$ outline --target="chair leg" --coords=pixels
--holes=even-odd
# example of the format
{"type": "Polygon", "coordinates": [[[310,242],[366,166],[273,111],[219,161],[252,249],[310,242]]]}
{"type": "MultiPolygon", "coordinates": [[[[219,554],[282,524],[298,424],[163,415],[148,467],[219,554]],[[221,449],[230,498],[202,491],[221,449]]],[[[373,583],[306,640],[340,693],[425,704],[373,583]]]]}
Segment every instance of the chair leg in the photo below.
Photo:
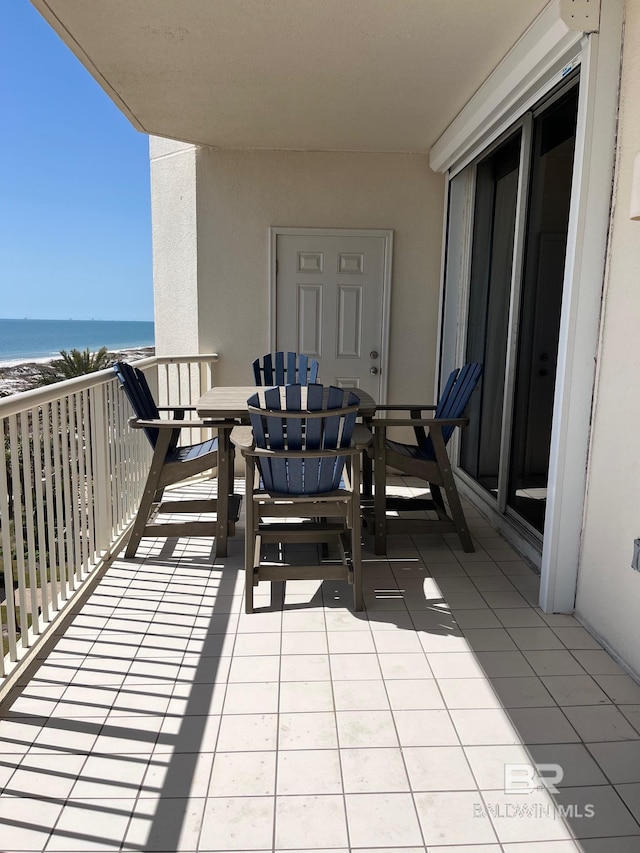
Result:
{"type": "Polygon", "coordinates": [[[474,548],[453,476],[452,469],[440,429],[432,429],[431,434],[435,453],[439,468],[443,486],[447,499],[452,520],[464,551],[468,553],[474,552],[474,548]]]}
{"type": "Polygon", "coordinates": [[[145,489],[127,545],[124,556],[128,559],[135,557],[140,542],[150,514],[155,502],[155,494],[153,490],[148,491],[145,489]]]}
{"type": "Polygon", "coordinates": [[[158,488],[159,481],[172,433],[168,430],[160,430],[143,494],[139,508],[132,529],[125,553],[126,558],[134,558],[154,504],[162,498],[164,487],[158,488]]]}
{"type": "MultiPolygon", "coordinates": [[[[151,468],[138,511],[125,552],[125,556],[127,559],[135,557],[139,544],[144,534],[144,531],[155,504],[159,502],[158,495],[155,485],[158,479],[158,472],[151,468]]],[[[159,490],[160,498],[164,490],[159,490]]]]}
{"type": "Polygon", "coordinates": [[[429,482],[429,486],[432,502],[433,500],[433,507],[441,521],[449,521],[449,516],[443,499],[441,490],[439,485],[429,482]]]}
{"type": "Polygon", "coordinates": [[[252,459],[245,458],[245,579],[245,612],[249,614],[254,612],[253,593],[254,561],[256,533],[255,520],[255,506],[253,498],[254,480],[254,464],[252,459]]]}
{"type": "MultiPolygon", "coordinates": [[[[372,490],[373,478],[373,460],[365,448],[363,453],[362,462],[362,497],[366,500],[370,500],[373,496],[372,490]]],[[[373,435],[372,418],[363,418],[363,422],[373,435]]]]}
{"type": "Polygon", "coordinates": [[[457,489],[453,480],[453,476],[449,468],[449,476],[452,483],[448,486],[445,482],[445,488],[452,518],[462,546],[464,551],[471,554],[475,551],[467,525],[457,489]]]}
{"type": "Polygon", "coordinates": [[[386,540],[386,429],[382,427],[376,427],[374,437],[374,482],[375,486],[374,501],[374,551],[376,555],[386,554],[387,549],[386,540]]]}

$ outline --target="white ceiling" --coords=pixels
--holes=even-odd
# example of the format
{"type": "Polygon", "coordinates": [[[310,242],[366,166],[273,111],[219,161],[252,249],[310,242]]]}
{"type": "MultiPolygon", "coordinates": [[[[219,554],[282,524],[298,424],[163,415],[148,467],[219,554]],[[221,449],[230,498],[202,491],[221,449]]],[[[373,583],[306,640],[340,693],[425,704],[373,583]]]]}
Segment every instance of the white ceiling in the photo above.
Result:
{"type": "Polygon", "coordinates": [[[217,147],[426,152],[545,5],[548,0],[31,0],[37,8],[137,128],[148,133],[217,147]]]}

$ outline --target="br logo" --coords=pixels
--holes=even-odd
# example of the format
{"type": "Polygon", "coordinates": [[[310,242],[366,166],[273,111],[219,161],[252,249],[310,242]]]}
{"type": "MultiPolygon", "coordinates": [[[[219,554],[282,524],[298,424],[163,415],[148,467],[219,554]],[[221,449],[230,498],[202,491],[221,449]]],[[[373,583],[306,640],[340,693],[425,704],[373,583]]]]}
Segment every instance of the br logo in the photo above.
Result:
{"type": "Polygon", "coordinates": [[[558,793],[557,787],[561,782],[564,776],[564,771],[560,765],[551,763],[547,764],[504,764],[504,792],[514,794],[529,794],[537,790],[546,790],[551,793],[558,793]]]}

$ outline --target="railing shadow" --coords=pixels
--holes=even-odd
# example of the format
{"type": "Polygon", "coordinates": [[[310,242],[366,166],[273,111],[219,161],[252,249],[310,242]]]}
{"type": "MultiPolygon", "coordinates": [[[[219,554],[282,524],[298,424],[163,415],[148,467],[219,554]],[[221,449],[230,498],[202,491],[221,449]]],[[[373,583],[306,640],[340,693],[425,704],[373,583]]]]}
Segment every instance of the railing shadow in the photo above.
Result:
{"type": "Polygon", "coordinates": [[[94,597],[86,610],[105,615],[107,621],[97,632],[70,631],[74,642],[64,651],[69,632],[60,638],[61,651],[41,660],[40,668],[13,703],[19,710],[5,709],[2,717],[20,737],[3,737],[4,750],[16,750],[0,758],[0,785],[12,778],[3,795],[34,804],[27,821],[20,813],[2,814],[3,827],[29,834],[30,840],[42,838],[42,849],[54,826],[55,845],[120,847],[127,833],[127,850],[178,850],[184,821],[192,820],[188,806],[203,751],[213,752],[224,687],[227,673],[220,678],[219,667],[230,659],[222,656],[229,620],[238,616],[229,609],[227,600],[235,596],[237,572],[232,560],[214,561],[214,554],[178,553],[168,539],[159,555],[150,557],[148,573],[157,576],[167,570],[166,581],[144,584],[144,559],[138,560],[137,580],[131,581],[130,571],[117,561],[105,577],[101,602],[94,597]],[[41,717],[28,712],[43,704],[43,693],[61,693],[41,717]],[[127,578],[129,596],[123,598],[121,581],[127,578]],[[50,771],[52,753],[60,769],[50,771]],[[194,579],[201,568],[204,584],[194,579]],[[109,626],[109,618],[126,624],[109,626]],[[213,571],[218,582],[208,580],[213,571]],[[115,834],[105,830],[113,825],[115,834]]]}
{"type": "MultiPolygon", "coordinates": [[[[197,549],[175,549],[169,541],[132,575],[129,563],[116,563],[86,613],[103,614],[106,621],[93,634],[83,626],[61,638],[61,652],[44,661],[36,681],[23,690],[21,711],[7,713],[16,734],[0,760],[0,784],[11,773],[5,795],[23,803],[13,814],[2,815],[3,825],[28,832],[47,843],[53,826],[57,848],[122,844],[126,850],[176,851],[202,826],[227,680],[223,667],[230,665],[229,638],[239,613],[229,605],[240,594],[241,536],[229,542],[229,558],[217,561],[197,549]],[[117,598],[126,582],[130,597],[117,598]],[[24,802],[35,804],[25,820],[24,802]],[[50,692],[50,714],[42,690],[50,692]],[[57,765],[51,770],[50,754],[55,753],[57,765]],[[63,698],[54,694],[66,684],[63,698]]],[[[368,611],[352,613],[352,591],[346,582],[325,581],[307,595],[292,593],[284,583],[272,584],[270,601],[261,600],[256,612],[322,610],[330,620],[351,619],[369,623],[375,636],[386,636],[376,654],[393,647],[394,638],[415,635],[437,685],[434,706],[426,710],[416,696],[415,717],[442,734],[442,749],[463,745],[464,758],[452,754],[446,782],[431,791],[427,751],[424,747],[424,797],[430,797],[435,811],[453,803],[462,812],[472,810],[477,834],[472,843],[496,843],[491,829],[499,830],[500,843],[526,844],[536,837],[541,844],[580,838],[575,849],[591,853],[609,853],[612,837],[636,842],[637,822],[612,782],[633,782],[631,767],[627,777],[609,778],[571,720],[571,706],[558,703],[564,675],[543,677],[532,656],[518,648],[493,608],[452,607],[467,590],[474,595],[467,573],[432,577],[419,558],[399,558],[393,571],[383,569],[395,561],[364,556],[371,572],[364,582],[368,611]]],[[[623,750],[640,737],[629,723],[609,748],[623,750]]],[[[589,707],[616,707],[603,688],[602,699],[589,707]]],[[[602,735],[604,747],[612,732],[595,727],[593,740],[602,735]]],[[[549,628],[534,611],[530,611],[537,627],[549,628]]]]}

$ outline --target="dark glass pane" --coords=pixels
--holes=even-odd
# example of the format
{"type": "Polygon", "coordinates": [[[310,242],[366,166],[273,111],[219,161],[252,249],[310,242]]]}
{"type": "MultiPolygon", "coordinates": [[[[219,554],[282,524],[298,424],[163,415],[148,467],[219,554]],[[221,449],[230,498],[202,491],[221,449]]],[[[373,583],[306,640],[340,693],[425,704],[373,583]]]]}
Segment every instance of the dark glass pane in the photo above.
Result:
{"type": "Polygon", "coordinates": [[[462,468],[487,489],[495,492],[497,488],[500,452],[506,351],[507,341],[521,138],[520,130],[477,166],[477,170],[466,360],[483,363],[484,370],[480,388],[473,396],[469,411],[471,424],[463,433],[460,464],[462,468]]]}
{"type": "Polygon", "coordinates": [[[534,119],[530,190],[521,300],[508,504],[536,530],[543,532],[559,330],[575,140],[578,91],[575,87],[534,119]]]}

